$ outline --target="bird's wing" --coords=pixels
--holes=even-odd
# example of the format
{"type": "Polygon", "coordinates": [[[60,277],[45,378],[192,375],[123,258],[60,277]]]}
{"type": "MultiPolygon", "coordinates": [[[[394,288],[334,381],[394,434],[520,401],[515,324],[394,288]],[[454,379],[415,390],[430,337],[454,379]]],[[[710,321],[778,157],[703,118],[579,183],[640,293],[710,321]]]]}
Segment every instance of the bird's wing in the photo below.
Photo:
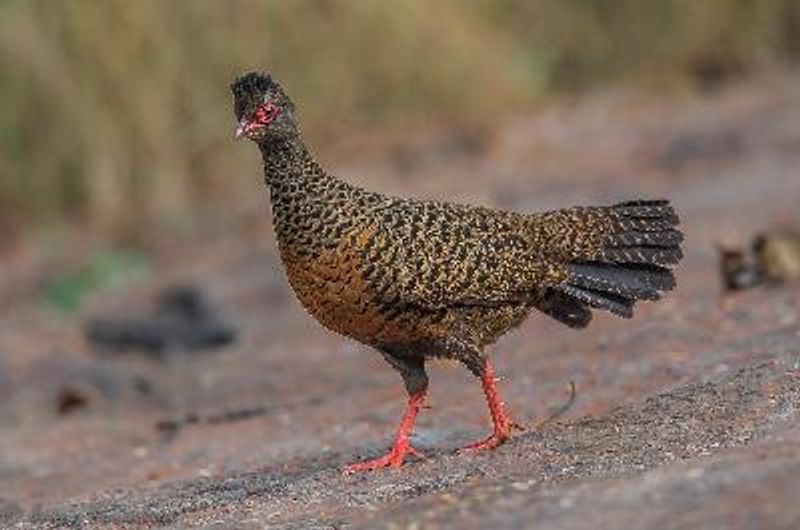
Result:
{"type": "Polygon", "coordinates": [[[578,207],[537,214],[522,214],[444,203],[415,202],[391,203],[376,216],[363,255],[381,303],[408,304],[431,309],[458,306],[495,306],[523,302],[538,303],[543,293],[553,288],[590,307],[606,309],[629,318],[635,300],[657,299],[662,291],[671,289],[675,283],[671,269],[681,258],[682,233],[677,228],[678,216],[666,200],[632,201],[606,207],[578,207]]]}
{"type": "Polygon", "coordinates": [[[567,276],[563,265],[538,254],[523,233],[525,216],[481,208],[439,203],[415,203],[410,207],[387,208],[362,236],[362,254],[366,264],[364,272],[367,281],[372,284],[381,303],[392,305],[410,305],[432,309],[457,306],[495,306],[531,300],[545,286],[562,281],[567,276]]]}

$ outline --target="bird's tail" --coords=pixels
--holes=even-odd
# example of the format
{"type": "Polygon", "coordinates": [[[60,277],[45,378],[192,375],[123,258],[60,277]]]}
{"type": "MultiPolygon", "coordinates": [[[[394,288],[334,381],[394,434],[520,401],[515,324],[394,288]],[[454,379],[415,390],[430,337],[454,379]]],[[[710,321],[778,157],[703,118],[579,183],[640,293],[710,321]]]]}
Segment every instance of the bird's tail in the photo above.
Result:
{"type": "MultiPolygon", "coordinates": [[[[680,219],[666,200],[638,200],[607,207],[580,209],[571,213],[585,215],[581,235],[562,256],[566,265],[567,278],[552,288],[562,296],[589,307],[607,310],[626,318],[632,317],[634,303],[639,300],[658,300],[664,292],[675,287],[675,279],[671,268],[682,259],[681,243],[684,235],[676,228],[680,219]]],[[[579,321],[588,324],[588,318],[579,321]]]]}

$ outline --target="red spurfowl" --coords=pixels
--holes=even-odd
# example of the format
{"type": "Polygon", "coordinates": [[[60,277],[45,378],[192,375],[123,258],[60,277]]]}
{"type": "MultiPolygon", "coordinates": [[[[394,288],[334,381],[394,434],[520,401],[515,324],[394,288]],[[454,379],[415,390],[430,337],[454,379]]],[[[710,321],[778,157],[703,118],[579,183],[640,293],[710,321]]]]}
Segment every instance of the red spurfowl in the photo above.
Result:
{"type": "Polygon", "coordinates": [[[409,437],[429,385],[424,365],[429,358],[457,359],[481,380],[494,426],[492,435],[469,448],[493,449],[507,440],[514,425],[497,390],[492,365],[484,349],[525,320],[534,308],[576,329],[588,326],[593,309],[603,309],[628,319],[637,300],[655,300],[676,284],[671,269],[682,257],[678,216],[666,200],[636,200],[609,206],[570,208],[542,213],[517,213],[466,205],[391,197],[358,188],[327,173],[315,160],[302,139],[295,116],[295,106],[276,81],[268,75],[250,72],[232,83],[238,137],[248,137],[260,147],[281,256],[292,288],[307,311],[325,327],[374,348],[401,374],[410,398],[392,449],[383,457],[347,466],[347,472],[401,466],[407,454],[416,454],[409,437]]]}

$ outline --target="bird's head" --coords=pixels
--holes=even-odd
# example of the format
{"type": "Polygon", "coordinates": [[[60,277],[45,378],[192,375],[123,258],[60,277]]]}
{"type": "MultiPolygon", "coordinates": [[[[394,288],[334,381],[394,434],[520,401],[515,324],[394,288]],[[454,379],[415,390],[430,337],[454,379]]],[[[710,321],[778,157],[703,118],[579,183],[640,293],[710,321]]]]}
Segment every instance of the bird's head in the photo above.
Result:
{"type": "Polygon", "coordinates": [[[294,115],[295,109],[294,105],[276,81],[267,74],[252,72],[238,77],[231,87],[234,98],[234,111],[238,124],[235,134],[236,138],[246,137],[258,143],[264,143],[270,140],[281,140],[297,135],[297,128],[294,115]]]}

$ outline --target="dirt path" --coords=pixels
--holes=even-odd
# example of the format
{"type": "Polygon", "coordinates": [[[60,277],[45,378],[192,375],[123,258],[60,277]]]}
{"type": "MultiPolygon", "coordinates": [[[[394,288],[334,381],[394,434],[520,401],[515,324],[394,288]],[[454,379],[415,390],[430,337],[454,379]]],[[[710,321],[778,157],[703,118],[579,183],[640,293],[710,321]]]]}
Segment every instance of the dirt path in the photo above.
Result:
{"type": "Polygon", "coordinates": [[[340,170],[373,188],[440,198],[451,197],[525,210],[592,202],[614,202],[639,195],[668,196],[678,205],[688,235],[686,260],[679,274],[679,289],[660,304],[643,305],[632,322],[598,316],[588,331],[579,333],[535,317],[496,347],[503,392],[514,414],[532,428],[491,454],[469,457],[454,454],[455,448],[483,434],[488,425],[478,385],[458,367],[445,364],[432,369],[432,409],[422,415],[415,442],[429,457],[400,471],[348,477],[338,472],[343,463],[384,450],[405,400],[399,378],[367,349],[326,333],[304,315],[285,286],[263,216],[158,258],[157,281],[102,294],[78,317],[55,317],[5,282],[0,299],[16,306],[0,328],[0,527],[69,526],[247,528],[526,528],[534,521],[537,528],[797,528],[800,524],[800,421],[800,286],[758,289],[725,299],[720,297],[713,241],[744,242],[759,230],[800,221],[800,79],[784,78],[759,80],[718,95],[657,102],[630,95],[598,95],[512,123],[484,154],[416,152],[412,164],[365,163],[340,170]],[[162,361],[136,356],[98,357],[80,337],[80,317],[141,306],[158,287],[177,281],[203,284],[242,333],[236,346],[212,353],[172,356],[162,361]],[[54,411],[59,392],[69,385],[86,390],[88,404],[62,417],[54,411]],[[557,421],[534,428],[566,399],[571,380],[577,387],[576,403],[557,421]]]}

